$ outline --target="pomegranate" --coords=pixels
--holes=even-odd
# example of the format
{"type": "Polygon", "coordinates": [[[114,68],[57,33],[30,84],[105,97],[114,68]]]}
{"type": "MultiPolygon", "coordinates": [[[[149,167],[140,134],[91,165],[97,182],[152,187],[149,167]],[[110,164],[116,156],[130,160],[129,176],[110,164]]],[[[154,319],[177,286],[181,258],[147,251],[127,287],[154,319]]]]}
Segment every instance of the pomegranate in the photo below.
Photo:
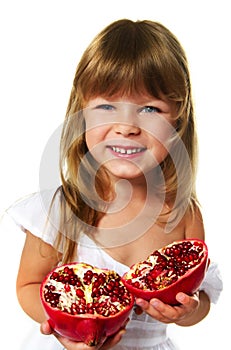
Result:
{"type": "Polygon", "coordinates": [[[183,292],[190,295],[197,291],[204,277],[209,261],[207,247],[203,240],[193,239],[186,239],[181,241],[177,241],[158,250],[156,250],[144,261],[134,264],[127,273],[122,276],[122,280],[128,290],[136,296],[144,299],[148,301],[153,298],[157,298],[167,304],[174,305],[179,304],[175,297],[178,292],[183,292]]]}
{"type": "Polygon", "coordinates": [[[41,285],[40,292],[42,303],[49,320],[51,327],[58,333],[74,341],[82,341],[89,345],[96,345],[103,342],[109,336],[117,332],[125,323],[129,315],[134,303],[134,297],[123,284],[119,275],[115,271],[104,269],[100,269],[84,263],[70,263],[55,268],[46,276],[41,285]]]}

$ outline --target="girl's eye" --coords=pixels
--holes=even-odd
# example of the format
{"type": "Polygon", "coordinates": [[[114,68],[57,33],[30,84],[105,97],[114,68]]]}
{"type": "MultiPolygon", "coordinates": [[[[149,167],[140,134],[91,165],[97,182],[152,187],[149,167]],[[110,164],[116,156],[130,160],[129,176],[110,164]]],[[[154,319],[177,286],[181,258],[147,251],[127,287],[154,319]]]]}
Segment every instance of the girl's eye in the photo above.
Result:
{"type": "Polygon", "coordinates": [[[96,109],[102,109],[107,111],[114,110],[114,106],[113,106],[109,104],[102,104],[97,106],[96,105],[96,109]]]}
{"type": "Polygon", "coordinates": [[[140,111],[142,113],[158,113],[160,112],[159,108],[158,108],[151,106],[145,106],[141,108],[140,111]]]}

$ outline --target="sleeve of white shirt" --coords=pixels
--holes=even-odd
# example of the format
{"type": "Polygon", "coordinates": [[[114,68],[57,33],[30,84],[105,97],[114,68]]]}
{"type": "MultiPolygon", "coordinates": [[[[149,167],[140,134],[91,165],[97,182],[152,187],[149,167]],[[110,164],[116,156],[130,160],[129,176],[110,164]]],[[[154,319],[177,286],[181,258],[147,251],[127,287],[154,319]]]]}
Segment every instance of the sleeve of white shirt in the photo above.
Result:
{"type": "Polygon", "coordinates": [[[52,206],[52,210],[50,210],[50,206],[55,193],[55,190],[46,190],[48,191],[38,192],[30,195],[18,201],[5,211],[23,231],[28,230],[34,235],[40,238],[47,243],[53,245],[56,238],[59,226],[59,199],[58,195],[55,196],[55,200],[52,206]]]}

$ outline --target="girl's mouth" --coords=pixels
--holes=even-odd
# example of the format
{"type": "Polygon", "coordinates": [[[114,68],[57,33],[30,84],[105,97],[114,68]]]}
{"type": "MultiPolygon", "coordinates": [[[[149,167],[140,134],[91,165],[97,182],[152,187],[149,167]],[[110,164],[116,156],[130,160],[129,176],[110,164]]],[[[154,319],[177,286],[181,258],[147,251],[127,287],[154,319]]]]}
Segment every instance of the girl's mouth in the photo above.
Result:
{"type": "Polygon", "coordinates": [[[113,146],[107,146],[112,152],[112,153],[117,155],[118,156],[128,157],[135,156],[145,151],[146,149],[142,147],[131,147],[113,146]]]}

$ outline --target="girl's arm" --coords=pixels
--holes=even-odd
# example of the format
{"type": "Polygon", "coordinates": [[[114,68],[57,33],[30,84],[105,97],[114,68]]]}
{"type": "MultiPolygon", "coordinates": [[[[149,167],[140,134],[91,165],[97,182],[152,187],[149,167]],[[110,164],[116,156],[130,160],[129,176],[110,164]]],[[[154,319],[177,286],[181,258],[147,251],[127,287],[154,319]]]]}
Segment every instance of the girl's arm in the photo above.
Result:
{"type": "Polygon", "coordinates": [[[49,273],[54,266],[58,263],[60,256],[57,255],[57,251],[50,245],[44,242],[40,239],[31,234],[29,231],[26,231],[26,237],[24,247],[22,252],[21,259],[18,272],[16,288],[17,294],[18,299],[20,304],[23,309],[31,318],[40,323],[45,320],[45,316],[40,299],[40,285],[45,276],[49,273]]]}
{"type": "MultiPolygon", "coordinates": [[[[208,313],[210,309],[210,301],[207,295],[204,291],[200,291],[195,297],[196,301],[194,308],[194,300],[188,296],[184,295],[184,299],[182,301],[184,306],[190,308],[192,304],[192,313],[187,315],[176,323],[177,324],[183,326],[189,326],[197,323],[201,321],[208,313]]],[[[186,217],[185,222],[185,238],[197,238],[205,241],[205,236],[203,220],[201,213],[197,206],[193,215],[189,213],[186,217]]]]}
{"type": "MultiPolygon", "coordinates": [[[[57,257],[57,252],[53,247],[34,236],[29,232],[27,232],[25,243],[22,253],[17,280],[17,294],[19,302],[24,311],[33,319],[41,324],[41,332],[46,335],[50,334],[54,334],[62,345],[69,350],[82,350],[97,349],[95,347],[90,347],[83,343],[71,341],[66,338],[60,336],[53,331],[46,319],[40,299],[40,285],[43,279],[60,260],[61,254],[57,257]]],[[[107,339],[100,349],[107,350],[115,346],[120,340],[126,329],[122,329],[113,336],[107,339]]]]}
{"type": "MultiPolygon", "coordinates": [[[[154,318],[162,322],[167,323],[175,323],[182,326],[190,326],[195,324],[201,321],[208,313],[210,309],[210,301],[208,297],[205,292],[202,291],[197,293],[193,296],[189,296],[183,293],[178,293],[176,297],[181,305],[173,307],[164,303],[157,299],[153,299],[148,302],[142,299],[137,299],[136,304],[140,306],[147,313],[154,318]]],[[[185,238],[196,238],[204,240],[204,227],[202,217],[199,208],[196,208],[194,215],[188,213],[185,218],[185,238]]]]}

